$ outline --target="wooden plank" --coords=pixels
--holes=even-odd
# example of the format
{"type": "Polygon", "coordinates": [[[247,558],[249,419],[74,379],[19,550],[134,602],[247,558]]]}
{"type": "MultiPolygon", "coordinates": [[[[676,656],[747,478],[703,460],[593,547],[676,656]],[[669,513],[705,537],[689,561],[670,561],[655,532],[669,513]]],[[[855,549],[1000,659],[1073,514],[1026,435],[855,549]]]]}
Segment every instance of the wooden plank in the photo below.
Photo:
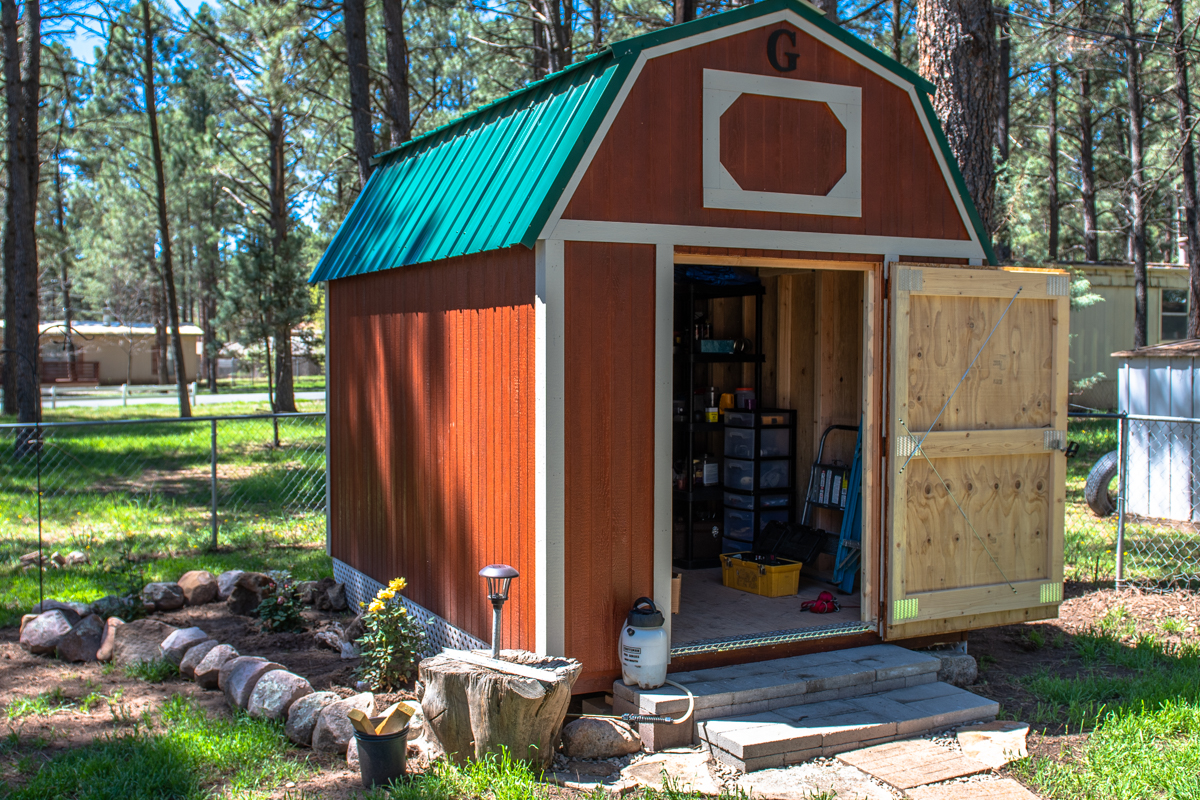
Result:
{"type": "Polygon", "coordinates": [[[1017,582],[1011,585],[1003,583],[939,592],[912,592],[907,597],[917,599],[919,612],[913,621],[920,621],[924,619],[940,619],[1029,608],[1042,605],[1059,606],[1059,601],[1042,603],[1041,598],[1042,587],[1048,582],[1038,580],[1017,582]]]}
{"type": "MultiPolygon", "coordinates": [[[[905,530],[902,511],[908,505],[907,480],[900,471],[903,462],[893,453],[889,453],[888,489],[890,503],[888,509],[888,550],[886,554],[888,595],[885,599],[887,620],[894,623],[896,602],[906,599],[906,563],[905,530]]],[[[889,404],[890,416],[887,429],[893,440],[905,431],[896,421],[907,418],[909,402],[909,380],[910,292],[899,290],[899,281],[895,278],[899,267],[893,264],[892,281],[892,342],[890,366],[891,398],[889,404]]]]}
{"type": "Polygon", "coordinates": [[[756,256],[714,255],[678,251],[675,255],[675,264],[722,266],[765,269],[852,271],[857,272],[868,272],[879,267],[878,262],[787,258],[773,258],[756,256]]]}
{"type": "MultiPolygon", "coordinates": [[[[1048,277],[1064,275],[1061,271],[1037,272],[1028,271],[1018,272],[1011,271],[952,268],[935,269],[921,268],[922,287],[914,293],[951,297],[992,298],[1012,298],[1019,287],[1021,299],[1057,299],[1058,295],[1051,295],[1048,290],[1048,277]]],[[[912,268],[905,264],[902,268],[912,268]]]]}
{"type": "Polygon", "coordinates": [[[555,671],[539,669],[516,663],[501,660],[467,651],[446,648],[442,650],[442,654],[463,662],[505,673],[549,683],[555,682],[560,678],[555,671]]]}
{"type": "MultiPolygon", "coordinates": [[[[1045,435],[1048,428],[1030,429],[996,429],[965,431],[913,431],[913,437],[922,443],[921,449],[929,458],[946,458],[1003,455],[1041,454],[1045,452],[1045,435]]],[[[918,453],[913,459],[921,457],[918,453]]]]}
{"type": "Polygon", "coordinates": [[[863,369],[861,394],[864,425],[862,441],[862,546],[860,554],[860,588],[861,620],[872,624],[876,621],[879,604],[879,590],[878,575],[882,524],[880,454],[882,407],[882,359],[883,327],[881,323],[882,305],[881,293],[882,269],[875,269],[863,276],[864,308],[862,318],[862,337],[863,369]]]}
{"type": "Polygon", "coordinates": [[[1052,604],[997,612],[987,612],[964,616],[906,622],[902,624],[890,624],[885,628],[883,640],[903,645],[905,640],[919,640],[924,642],[923,646],[928,646],[937,641],[960,641],[965,631],[1057,618],[1059,606],[1052,604]]]}

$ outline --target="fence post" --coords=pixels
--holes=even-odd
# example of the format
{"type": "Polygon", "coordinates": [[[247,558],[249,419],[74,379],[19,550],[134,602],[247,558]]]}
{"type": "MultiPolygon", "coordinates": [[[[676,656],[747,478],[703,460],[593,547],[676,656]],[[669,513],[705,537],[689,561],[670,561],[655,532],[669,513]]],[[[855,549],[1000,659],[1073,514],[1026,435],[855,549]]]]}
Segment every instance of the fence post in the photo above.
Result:
{"type": "Polygon", "coordinates": [[[212,418],[211,423],[211,524],[212,546],[215,550],[218,544],[218,518],[217,513],[218,503],[217,480],[217,418],[212,418]]]}
{"type": "Polygon", "coordinates": [[[128,392],[128,384],[124,382],[121,386],[122,404],[123,406],[127,406],[128,392]]]}
{"type": "Polygon", "coordinates": [[[1116,568],[1115,585],[1118,590],[1124,588],[1124,560],[1127,483],[1126,479],[1128,450],[1128,420],[1125,413],[1121,413],[1118,419],[1118,495],[1117,508],[1118,512],[1117,527],[1116,556],[1116,568]]]}
{"type": "Polygon", "coordinates": [[[56,385],[51,385],[50,389],[51,407],[52,409],[56,409],[56,385]]]}

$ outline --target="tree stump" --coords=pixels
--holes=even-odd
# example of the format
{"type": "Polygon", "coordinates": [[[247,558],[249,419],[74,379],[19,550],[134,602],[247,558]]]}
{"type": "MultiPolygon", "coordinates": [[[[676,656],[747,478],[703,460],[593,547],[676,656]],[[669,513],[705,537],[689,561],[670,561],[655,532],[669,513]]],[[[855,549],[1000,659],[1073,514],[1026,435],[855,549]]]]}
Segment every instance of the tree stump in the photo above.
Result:
{"type": "MultiPolygon", "coordinates": [[[[512,756],[536,767],[548,768],[552,762],[574,684],[583,666],[573,659],[539,656],[522,650],[502,650],[499,660],[553,672],[554,680],[538,680],[463,661],[448,654],[441,654],[422,660],[419,666],[419,677],[425,688],[421,703],[430,740],[458,764],[506,749],[512,756]]],[[[475,655],[490,656],[490,651],[473,651],[475,655]]]]}

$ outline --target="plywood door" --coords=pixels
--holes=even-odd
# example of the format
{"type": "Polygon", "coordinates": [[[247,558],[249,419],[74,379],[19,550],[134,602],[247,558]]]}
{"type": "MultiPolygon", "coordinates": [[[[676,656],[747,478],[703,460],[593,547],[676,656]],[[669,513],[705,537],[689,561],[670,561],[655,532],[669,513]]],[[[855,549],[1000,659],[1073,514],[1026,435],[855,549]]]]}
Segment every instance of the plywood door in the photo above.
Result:
{"type": "Polygon", "coordinates": [[[896,264],[892,276],[892,325],[889,418],[889,519],[887,639],[983,626],[999,612],[1052,608],[1061,602],[1065,479],[1065,445],[1068,362],[1068,276],[1060,271],[970,270],[896,264]]]}

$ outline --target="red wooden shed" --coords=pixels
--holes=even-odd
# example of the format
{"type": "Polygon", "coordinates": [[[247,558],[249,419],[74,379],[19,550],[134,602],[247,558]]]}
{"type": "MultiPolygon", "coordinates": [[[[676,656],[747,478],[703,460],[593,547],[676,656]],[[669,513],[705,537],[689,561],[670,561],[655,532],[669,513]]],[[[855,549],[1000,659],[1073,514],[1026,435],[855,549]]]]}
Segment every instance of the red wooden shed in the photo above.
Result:
{"type": "Polygon", "coordinates": [[[1054,616],[1061,601],[1068,281],[1064,273],[992,269],[988,244],[930,105],[931,85],[795,0],[768,0],[621,43],[377,158],[376,170],[311,278],[328,283],[329,543],[336,574],[359,600],[396,575],[409,579],[406,601],[428,623],[435,645],[482,646],[491,635],[480,567],[502,561],[520,570],[504,619],[505,644],[582,660],[578,693],[606,689],[619,674],[617,643],[624,616],[639,595],[670,607],[674,574],[681,590],[680,613],[669,615],[673,671],[881,641],[955,641],[968,629],[1054,616]],[[801,569],[798,593],[772,599],[723,585],[720,555],[737,549],[773,515],[826,533],[821,552],[801,569]],[[743,451],[724,407],[709,421],[709,402],[753,388],[755,409],[784,409],[788,420],[771,464],[743,451]],[[818,459],[848,481],[857,460],[862,496],[858,516],[819,496],[818,459]],[[836,578],[844,589],[838,613],[816,616],[799,608],[836,578]]]}

